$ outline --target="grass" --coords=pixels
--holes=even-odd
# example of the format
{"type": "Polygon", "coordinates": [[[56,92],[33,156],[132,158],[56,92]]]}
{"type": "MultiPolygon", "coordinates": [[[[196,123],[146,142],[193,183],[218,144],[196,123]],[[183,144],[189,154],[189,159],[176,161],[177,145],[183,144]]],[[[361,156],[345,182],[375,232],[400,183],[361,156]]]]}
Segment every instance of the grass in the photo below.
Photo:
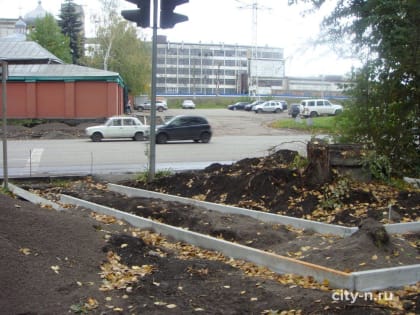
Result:
{"type": "Polygon", "coordinates": [[[337,116],[329,116],[327,117],[318,117],[310,119],[285,119],[276,121],[271,124],[271,127],[276,128],[283,128],[299,130],[306,131],[313,133],[320,133],[337,134],[337,116]],[[312,120],[312,123],[309,122],[312,120]]]}

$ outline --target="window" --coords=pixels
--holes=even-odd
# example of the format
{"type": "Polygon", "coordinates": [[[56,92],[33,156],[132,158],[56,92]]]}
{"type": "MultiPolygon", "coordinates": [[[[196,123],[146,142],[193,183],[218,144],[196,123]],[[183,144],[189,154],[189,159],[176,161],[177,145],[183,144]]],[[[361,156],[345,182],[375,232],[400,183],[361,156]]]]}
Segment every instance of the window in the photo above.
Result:
{"type": "Polygon", "coordinates": [[[136,125],[136,122],[132,119],[124,119],[123,121],[124,125],[132,126],[136,125]]]}
{"type": "Polygon", "coordinates": [[[122,124],[122,123],[121,119],[114,119],[112,125],[115,126],[121,126],[122,124]]]}

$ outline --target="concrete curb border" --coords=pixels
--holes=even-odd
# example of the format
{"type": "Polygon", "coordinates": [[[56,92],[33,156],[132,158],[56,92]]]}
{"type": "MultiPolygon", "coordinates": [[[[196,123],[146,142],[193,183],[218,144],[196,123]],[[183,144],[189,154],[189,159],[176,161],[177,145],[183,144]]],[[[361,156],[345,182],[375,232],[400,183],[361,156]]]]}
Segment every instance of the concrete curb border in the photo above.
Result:
{"type": "Polygon", "coordinates": [[[149,219],[143,218],[108,207],[103,206],[90,202],[69,196],[61,195],[61,201],[65,203],[83,207],[108,215],[121,219],[139,228],[151,229],[156,232],[179,241],[187,242],[193,245],[211,250],[218,251],[228,257],[245,260],[264,266],[277,273],[291,273],[306,276],[311,276],[319,282],[327,279],[331,288],[340,288],[355,291],[363,291],[378,290],[401,286],[415,283],[420,281],[420,264],[407,266],[370,270],[359,272],[348,273],[290,258],[222,240],[195,232],[190,231],[153,221],[149,219]]]}
{"type": "Polygon", "coordinates": [[[8,187],[10,191],[22,198],[26,200],[31,202],[31,203],[46,207],[50,207],[58,211],[61,211],[65,209],[58,204],[34,194],[29,192],[10,183],[8,183],[8,187]]]}
{"type": "Polygon", "coordinates": [[[287,216],[274,214],[231,206],[203,201],[172,195],[134,188],[110,183],[108,187],[109,190],[129,196],[161,199],[168,201],[173,201],[205,208],[207,209],[224,213],[245,215],[261,221],[266,222],[293,226],[295,228],[310,230],[319,233],[336,235],[345,237],[351,235],[359,229],[335,225],[287,216]]]}
{"type": "MultiPolygon", "coordinates": [[[[109,190],[126,195],[130,197],[134,196],[136,197],[155,198],[170,201],[174,201],[186,204],[193,205],[224,213],[236,214],[240,214],[248,216],[264,222],[277,223],[286,225],[290,225],[296,228],[301,228],[323,234],[330,234],[345,237],[349,236],[357,231],[358,227],[348,227],[303,219],[287,216],[268,213],[221,204],[219,204],[183,197],[156,192],[120,185],[109,183],[108,186],[109,190]]],[[[389,224],[385,224],[384,227],[389,234],[399,234],[420,232],[420,221],[418,222],[413,222],[389,224]]]]}

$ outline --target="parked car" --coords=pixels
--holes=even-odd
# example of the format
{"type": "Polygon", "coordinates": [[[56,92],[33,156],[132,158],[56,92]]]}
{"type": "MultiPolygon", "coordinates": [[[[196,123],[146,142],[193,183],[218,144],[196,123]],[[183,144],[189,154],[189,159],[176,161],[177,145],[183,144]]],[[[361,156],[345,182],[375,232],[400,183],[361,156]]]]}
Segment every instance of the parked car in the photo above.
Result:
{"type": "Polygon", "coordinates": [[[191,100],[184,100],[182,104],[182,108],[185,109],[194,109],[196,107],[195,103],[191,100]]]}
{"type": "Polygon", "coordinates": [[[133,116],[114,116],[107,119],[107,120],[104,124],[95,126],[87,127],[85,130],[86,135],[91,138],[91,141],[98,142],[105,138],[130,138],[136,141],[144,140],[148,137],[149,133],[149,126],[145,125],[137,118],[133,116]]]}
{"type": "Polygon", "coordinates": [[[246,105],[250,103],[246,102],[238,102],[234,104],[232,104],[227,106],[227,109],[232,110],[244,110],[246,105]]]}
{"type": "Polygon", "coordinates": [[[256,113],[268,112],[272,112],[279,113],[283,111],[283,105],[281,102],[277,101],[269,100],[271,101],[266,101],[260,104],[255,105],[254,109],[252,110],[256,113]]]}
{"type": "MultiPolygon", "coordinates": [[[[134,107],[135,110],[141,111],[146,110],[150,110],[151,108],[151,101],[145,101],[145,102],[139,105],[135,104],[134,107]]],[[[161,112],[168,109],[167,103],[164,101],[157,100],[156,103],[156,110],[160,112],[161,112]]]]}
{"type": "Polygon", "coordinates": [[[255,106],[264,102],[265,101],[259,100],[257,101],[255,101],[249,104],[245,105],[244,110],[247,111],[252,111],[254,106],[255,106]]]}
{"type": "Polygon", "coordinates": [[[161,144],[165,143],[169,141],[180,140],[192,140],[196,142],[208,143],[210,140],[212,135],[212,131],[211,127],[206,118],[199,116],[190,116],[180,115],[172,118],[163,125],[158,126],[156,132],[156,143],[161,144]]]}
{"type": "Polygon", "coordinates": [[[342,113],[343,109],[342,105],[334,104],[330,103],[327,99],[308,99],[301,101],[301,106],[300,111],[302,116],[309,117],[313,117],[325,115],[336,115],[342,113]]]}
{"type": "Polygon", "coordinates": [[[300,106],[301,108],[300,104],[296,103],[292,103],[289,108],[288,111],[288,115],[293,116],[291,117],[296,118],[300,113],[300,106]]]}

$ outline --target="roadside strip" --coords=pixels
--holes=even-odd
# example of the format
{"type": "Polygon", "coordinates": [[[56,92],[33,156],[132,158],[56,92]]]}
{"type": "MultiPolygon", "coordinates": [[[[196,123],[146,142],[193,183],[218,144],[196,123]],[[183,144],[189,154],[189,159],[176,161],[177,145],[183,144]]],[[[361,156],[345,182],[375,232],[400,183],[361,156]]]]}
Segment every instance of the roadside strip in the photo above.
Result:
{"type": "MultiPolygon", "coordinates": [[[[274,214],[248,209],[241,208],[222,204],[218,204],[189,198],[166,194],[125,186],[109,183],[108,186],[109,190],[132,197],[140,197],[161,199],[167,201],[173,201],[204,208],[210,210],[231,214],[239,214],[251,217],[264,222],[287,225],[293,226],[295,228],[308,230],[323,234],[329,234],[344,237],[349,236],[357,231],[358,227],[348,227],[320,222],[303,219],[287,216],[274,214]]],[[[420,232],[420,221],[414,222],[389,224],[385,224],[384,227],[389,234],[399,234],[420,232]]]]}

